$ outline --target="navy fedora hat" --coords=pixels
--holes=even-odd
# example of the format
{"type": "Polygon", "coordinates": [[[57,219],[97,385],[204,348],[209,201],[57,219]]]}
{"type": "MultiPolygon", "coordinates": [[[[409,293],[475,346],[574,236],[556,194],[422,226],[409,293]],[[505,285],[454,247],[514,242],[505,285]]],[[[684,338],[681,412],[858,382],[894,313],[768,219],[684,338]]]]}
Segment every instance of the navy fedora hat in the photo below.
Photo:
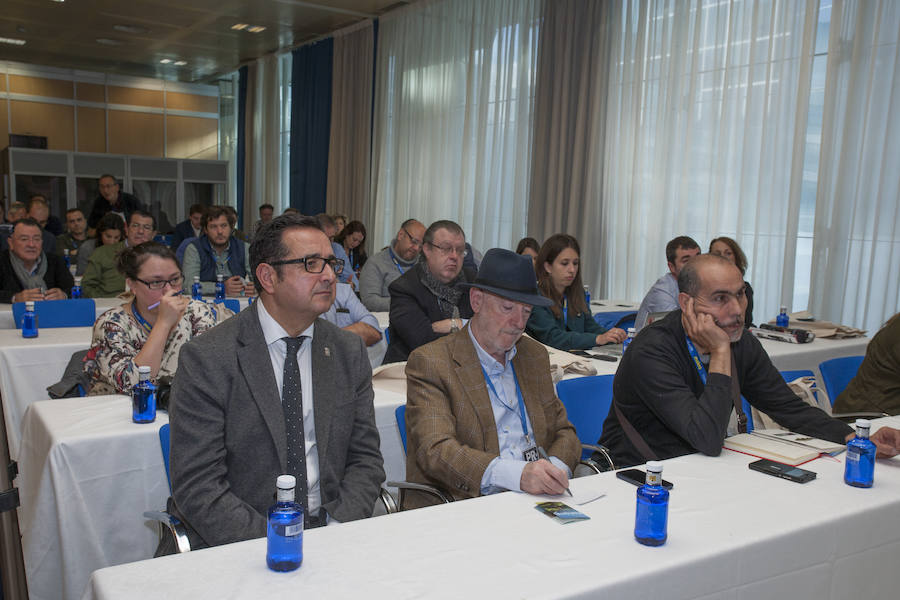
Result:
{"type": "Polygon", "coordinates": [[[535,306],[550,306],[553,302],[539,293],[532,259],[527,256],[517,254],[509,250],[498,248],[492,248],[485,253],[474,281],[458,284],[459,287],[474,287],[514,301],[535,306]]]}

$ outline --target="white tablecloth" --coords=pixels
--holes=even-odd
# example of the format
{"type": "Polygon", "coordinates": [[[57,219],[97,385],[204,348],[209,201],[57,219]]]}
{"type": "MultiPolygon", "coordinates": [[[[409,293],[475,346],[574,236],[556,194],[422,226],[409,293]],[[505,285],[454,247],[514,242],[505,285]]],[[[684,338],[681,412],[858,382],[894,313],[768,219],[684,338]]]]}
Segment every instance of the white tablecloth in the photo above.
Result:
{"type": "Polygon", "coordinates": [[[89,348],[92,329],[88,327],[40,329],[38,338],[23,339],[20,331],[13,329],[0,330],[0,396],[2,400],[11,459],[16,460],[19,440],[20,423],[27,407],[34,402],[48,397],[46,388],[60,380],[73,352],[89,348]]]}
{"type": "Polygon", "coordinates": [[[142,517],[144,510],[164,510],[169,493],[158,436],[159,427],[168,422],[168,415],[161,411],[153,424],[134,424],[131,420],[131,400],[124,396],[96,396],[35,402],[28,409],[22,424],[22,442],[19,454],[19,475],[15,483],[20,491],[19,519],[29,592],[31,600],[43,599],[78,598],[94,569],[152,557],[157,541],[157,527],[142,517]]]}
{"type": "Polygon", "coordinates": [[[720,457],[688,456],[665,461],[664,476],[676,484],[671,493],[667,544],[656,548],[643,547],[633,540],[635,488],[608,473],[571,481],[572,490],[605,492],[607,497],[579,507],[591,520],[562,526],[534,510],[535,498],[523,494],[507,493],[305,532],[303,566],[291,573],[274,573],[265,566],[266,541],[261,539],[95,571],[83,596],[85,600],[176,598],[202,599],[288,597],[321,598],[598,598],[739,599],[844,600],[855,597],[892,598],[900,587],[900,461],[878,461],[875,488],[851,488],[842,482],[843,460],[819,459],[804,466],[818,473],[818,478],[804,486],[748,470],[752,457],[726,451],[720,457]]]}

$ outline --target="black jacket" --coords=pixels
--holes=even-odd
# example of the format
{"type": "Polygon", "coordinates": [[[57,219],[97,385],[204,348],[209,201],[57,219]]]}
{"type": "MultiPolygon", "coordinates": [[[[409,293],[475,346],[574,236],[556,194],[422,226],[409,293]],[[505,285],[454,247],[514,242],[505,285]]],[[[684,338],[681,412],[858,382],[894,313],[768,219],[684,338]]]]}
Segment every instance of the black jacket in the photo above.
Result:
{"type": "Polygon", "coordinates": [[[177,250],[181,243],[186,239],[196,237],[189,218],[175,225],[170,246],[173,250],[177,250]]]}
{"type": "MultiPolygon", "coordinates": [[[[407,270],[404,274],[391,283],[388,289],[391,297],[390,310],[389,344],[382,364],[406,361],[411,351],[442,336],[432,330],[431,324],[446,318],[440,309],[437,297],[424,286],[419,279],[419,265],[407,270]]],[[[464,319],[472,318],[473,313],[469,300],[469,293],[466,289],[461,296],[458,305],[460,317],[464,319]]],[[[475,273],[464,267],[462,271],[462,279],[467,282],[475,280],[475,273]]]]}
{"type": "MultiPolygon", "coordinates": [[[[44,255],[48,263],[47,271],[44,279],[47,289],[59,288],[68,296],[74,283],[72,277],[65,265],[63,258],[45,251],[44,255]]],[[[0,254],[0,303],[12,303],[12,296],[24,289],[12,266],[10,258],[10,250],[3,250],[0,254]]]]}
{"type": "MultiPolygon", "coordinates": [[[[731,377],[716,373],[709,374],[705,387],[687,349],[680,309],[641,330],[625,352],[615,377],[613,387],[614,402],[660,460],[699,451],[712,457],[720,454],[732,408],[731,377]]],[[[750,403],[770,416],[784,428],[841,444],[852,429],[819,409],[806,404],[791,391],[757,339],[745,329],[740,340],[732,345],[741,393],[750,403]]],[[[609,448],[617,468],[644,463],[644,459],[625,434],[612,407],[603,427],[600,443],[609,448]]]]}
{"type": "MultiPolygon", "coordinates": [[[[98,195],[94,202],[91,212],[88,218],[88,227],[95,228],[104,215],[114,210],[112,206],[102,195],[98,195]]],[[[120,191],[119,194],[119,206],[116,212],[123,212],[125,215],[126,222],[134,210],[145,208],[137,198],[130,194],[120,191]]]]}

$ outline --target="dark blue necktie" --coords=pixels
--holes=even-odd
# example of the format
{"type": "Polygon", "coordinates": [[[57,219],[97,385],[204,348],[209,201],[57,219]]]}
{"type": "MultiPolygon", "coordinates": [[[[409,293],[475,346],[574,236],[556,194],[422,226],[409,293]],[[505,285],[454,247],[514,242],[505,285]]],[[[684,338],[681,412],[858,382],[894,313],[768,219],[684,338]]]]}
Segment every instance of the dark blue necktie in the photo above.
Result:
{"type": "Polygon", "coordinates": [[[305,520],[308,520],[307,473],[305,458],[305,441],[303,417],[302,394],[300,371],[298,363],[298,353],[306,337],[302,336],[297,338],[289,337],[282,338],[285,342],[287,347],[284,365],[282,392],[282,405],[284,414],[287,446],[287,473],[296,476],[296,501],[303,506],[305,520]]]}

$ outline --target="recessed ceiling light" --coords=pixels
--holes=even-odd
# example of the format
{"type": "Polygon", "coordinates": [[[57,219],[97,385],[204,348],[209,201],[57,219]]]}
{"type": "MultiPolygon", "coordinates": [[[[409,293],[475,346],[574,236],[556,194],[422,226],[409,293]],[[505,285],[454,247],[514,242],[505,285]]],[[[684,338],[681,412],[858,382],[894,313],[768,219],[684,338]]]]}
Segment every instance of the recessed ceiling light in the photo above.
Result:
{"type": "Polygon", "coordinates": [[[254,33],[258,33],[263,31],[267,29],[265,26],[252,26],[247,29],[248,32],[254,33]]]}
{"type": "Polygon", "coordinates": [[[124,43],[121,41],[116,39],[106,38],[97,38],[95,41],[99,44],[103,45],[112,46],[120,46],[124,43]]]}
{"type": "Polygon", "coordinates": [[[172,59],[166,58],[162,59],[161,58],[159,62],[162,64],[169,64],[173,62],[172,59]]]}
{"type": "Polygon", "coordinates": [[[149,29],[145,27],[137,25],[125,24],[115,24],[112,28],[117,31],[130,34],[144,34],[149,33],[149,29]]]}
{"type": "Polygon", "coordinates": [[[243,23],[237,23],[232,26],[231,27],[232,30],[243,30],[247,28],[249,24],[243,23]]]}
{"type": "Polygon", "coordinates": [[[183,66],[187,65],[187,61],[181,60],[177,60],[179,61],[175,61],[174,64],[176,66],[183,66]]]}
{"type": "Polygon", "coordinates": [[[0,37],[0,43],[3,43],[13,45],[21,46],[26,44],[26,41],[21,39],[12,38],[0,37]]]}
{"type": "Polygon", "coordinates": [[[51,0],[54,2],[60,3],[65,2],[65,0],[51,0]]]}

